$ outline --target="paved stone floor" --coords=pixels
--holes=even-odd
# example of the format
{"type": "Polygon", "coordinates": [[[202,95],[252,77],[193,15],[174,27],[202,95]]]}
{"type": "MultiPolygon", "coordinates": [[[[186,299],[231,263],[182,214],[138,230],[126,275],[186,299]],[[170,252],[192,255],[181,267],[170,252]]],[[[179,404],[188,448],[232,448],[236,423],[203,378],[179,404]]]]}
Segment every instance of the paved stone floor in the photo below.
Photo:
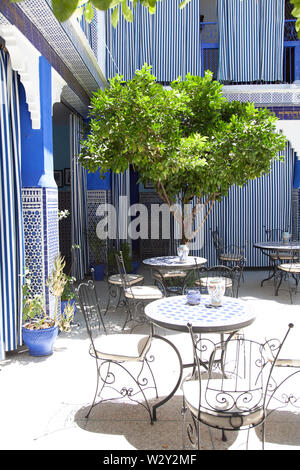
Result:
{"type": "MultiPolygon", "coordinates": [[[[84,418],[94,395],[96,379],[95,361],[88,354],[89,343],[80,312],[76,316],[76,324],[71,333],[61,333],[56,340],[53,356],[35,358],[29,355],[26,347],[22,347],[17,351],[7,354],[6,359],[0,363],[1,398],[0,403],[0,449],[41,449],[149,450],[181,450],[184,444],[190,449],[181,417],[182,395],[180,388],[172,399],[158,410],[156,422],[151,425],[148,414],[143,407],[126,400],[108,401],[94,408],[88,420],[84,418]]],[[[282,338],[290,321],[295,324],[282,355],[300,357],[300,291],[291,305],[288,290],[284,285],[278,297],[274,297],[274,285],[269,281],[260,288],[260,280],[267,276],[265,271],[247,271],[240,290],[240,297],[256,311],[256,321],[244,330],[245,337],[253,339],[263,339],[274,336],[282,338]]],[[[272,413],[266,425],[266,450],[300,450],[300,408],[291,405],[272,413]]],[[[178,365],[175,355],[162,341],[153,340],[152,351],[154,356],[153,369],[158,385],[160,397],[167,395],[177,379],[178,365]]],[[[229,450],[244,449],[246,432],[228,433],[228,440],[224,444],[219,431],[214,433],[215,448],[229,450]]],[[[188,335],[159,329],[158,333],[166,336],[175,343],[182,353],[184,362],[191,358],[191,347],[188,335]]],[[[120,310],[107,314],[106,319],[112,332],[119,332],[124,320],[124,312],[120,310]]],[[[250,434],[250,449],[261,449],[260,430],[252,430],[250,434]]],[[[300,393],[298,374],[286,383],[287,393],[300,393]]],[[[202,433],[202,449],[211,449],[211,443],[205,426],[202,433]]],[[[100,281],[97,286],[105,304],[107,289],[105,282],[100,281]]],[[[276,368],[276,374],[286,375],[292,372],[291,368],[276,368]]],[[[142,326],[137,332],[147,331],[148,326],[142,326]]],[[[150,396],[150,402],[155,404],[155,396],[150,396]]],[[[150,280],[146,271],[146,282],[150,280]]]]}

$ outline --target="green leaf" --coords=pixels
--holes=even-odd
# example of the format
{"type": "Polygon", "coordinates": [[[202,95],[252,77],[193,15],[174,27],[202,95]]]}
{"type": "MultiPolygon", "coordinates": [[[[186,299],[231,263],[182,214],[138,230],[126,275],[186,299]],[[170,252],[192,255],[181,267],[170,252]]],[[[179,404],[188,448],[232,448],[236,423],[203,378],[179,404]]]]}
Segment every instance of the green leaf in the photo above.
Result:
{"type": "Polygon", "coordinates": [[[188,3],[190,3],[191,0],[184,0],[180,2],[179,7],[181,9],[185,8],[188,3]]]}
{"type": "Polygon", "coordinates": [[[56,18],[61,22],[68,20],[75,11],[77,9],[78,1],[79,0],[52,0],[52,6],[53,12],[56,18]]]}
{"type": "Polygon", "coordinates": [[[291,12],[294,17],[298,18],[300,15],[300,5],[296,7],[291,11],[293,12],[291,12]]]}
{"type": "Polygon", "coordinates": [[[113,0],[92,0],[92,2],[95,7],[96,8],[100,10],[104,10],[104,11],[109,9],[111,5],[112,1],[113,0]]]}
{"type": "Polygon", "coordinates": [[[93,7],[91,1],[89,1],[85,8],[84,13],[85,20],[89,23],[91,23],[92,20],[94,15],[93,7]]]}
{"type": "Polygon", "coordinates": [[[125,19],[130,22],[133,22],[133,15],[132,10],[128,7],[127,2],[127,0],[122,0],[122,13],[125,19]]]}
{"type": "Polygon", "coordinates": [[[113,27],[116,28],[117,25],[119,21],[119,9],[118,7],[114,9],[112,14],[111,17],[111,22],[113,27]]]}

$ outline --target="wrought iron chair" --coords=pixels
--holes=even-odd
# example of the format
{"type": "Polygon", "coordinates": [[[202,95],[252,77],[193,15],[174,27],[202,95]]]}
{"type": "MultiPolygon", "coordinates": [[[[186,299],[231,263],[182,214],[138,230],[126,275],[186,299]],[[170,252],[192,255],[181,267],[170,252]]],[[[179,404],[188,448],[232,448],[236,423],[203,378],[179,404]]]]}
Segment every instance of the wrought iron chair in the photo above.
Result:
{"type": "MultiPolygon", "coordinates": [[[[247,443],[248,448],[249,431],[252,428],[262,425],[262,445],[264,449],[264,424],[268,414],[268,406],[278,387],[275,383],[272,374],[274,366],[274,362],[268,360],[268,341],[263,344],[247,339],[242,336],[232,337],[228,340],[214,345],[209,357],[208,366],[204,368],[201,358],[203,350],[201,340],[193,333],[192,325],[188,325],[192,341],[195,362],[196,366],[191,376],[185,379],[182,386],[183,392],[183,413],[184,419],[188,408],[192,417],[192,424],[187,425],[187,432],[191,443],[200,449],[200,424],[204,424],[209,427],[211,439],[213,443],[211,428],[222,429],[222,439],[226,441],[225,431],[237,431],[248,430],[247,443]]],[[[276,360],[286,339],[292,325],[291,323],[283,340],[277,347],[275,358],[276,360]]]]}
{"type": "Polygon", "coordinates": [[[211,230],[213,241],[216,251],[218,262],[219,263],[230,267],[239,266],[241,269],[242,272],[246,262],[245,254],[245,250],[247,242],[243,245],[231,244],[225,246],[222,238],[220,237],[218,229],[214,229],[216,230],[211,230]]]}
{"type": "Polygon", "coordinates": [[[107,334],[100,307],[94,282],[89,280],[87,283],[82,283],[78,286],[77,291],[80,306],[85,322],[90,342],[89,354],[96,360],[97,375],[96,388],[93,401],[86,416],[88,418],[93,407],[100,403],[122,398],[126,398],[143,406],[149,414],[151,423],[153,422],[153,416],[146,395],[146,391],[150,389],[154,390],[157,398],[157,388],[147,355],[151,346],[152,334],[146,335],[120,333],[122,334],[107,334]],[[118,381],[117,372],[123,381],[118,381]],[[111,396],[106,396],[106,392],[110,392],[111,396]],[[98,396],[100,400],[96,402],[98,396]],[[104,334],[101,334],[103,329],[104,334]]]}
{"type": "MultiPolygon", "coordinates": [[[[275,263],[276,264],[279,260],[279,262],[286,261],[292,261],[298,258],[295,255],[295,253],[289,252],[281,252],[277,250],[274,250],[274,252],[270,252],[269,259],[270,257],[271,267],[273,268],[275,263]]],[[[266,240],[269,242],[278,242],[282,241],[285,230],[278,228],[267,229],[267,228],[268,227],[264,226],[266,236],[266,240]]],[[[289,230],[289,226],[287,230],[288,232],[289,230]]]]}
{"type": "MultiPolygon", "coordinates": [[[[283,280],[287,280],[289,292],[291,303],[293,303],[293,290],[296,296],[297,290],[300,277],[300,263],[294,262],[288,263],[276,264],[276,271],[275,278],[277,281],[277,285],[275,280],[275,293],[276,297],[283,280]]],[[[297,257],[297,255],[294,256],[297,257]]]]}
{"type": "MultiPolygon", "coordinates": [[[[241,273],[241,267],[237,266],[231,268],[227,266],[223,265],[218,265],[210,267],[202,267],[197,270],[196,277],[194,281],[194,286],[199,287],[201,293],[207,293],[207,289],[210,278],[219,278],[225,281],[225,295],[229,294],[233,297],[238,297],[238,293],[239,289],[241,273]]],[[[185,288],[186,291],[188,282],[187,282],[185,288]]]]}
{"type": "MultiPolygon", "coordinates": [[[[113,274],[107,275],[108,291],[108,298],[106,307],[104,315],[106,315],[109,309],[113,304],[113,300],[116,299],[114,307],[114,311],[120,306],[121,306],[123,302],[122,295],[123,290],[122,287],[122,279],[120,274],[115,273],[113,274]]],[[[135,285],[143,283],[144,280],[144,276],[140,274],[126,274],[126,281],[128,285],[135,285]]]]}
{"type": "Polygon", "coordinates": [[[136,320],[136,310],[141,303],[143,307],[147,302],[163,298],[167,294],[158,287],[153,285],[133,285],[129,283],[127,275],[123,258],[122,251],[120,251],[119,254],[116,254],[116,260],[120,276],[122,280],[122,285],[123,291],[127,312],[127,316],[124,323],[123,328],[124,329],[127,323],[132,320],[136,320]],[[134,314],[132,311],[132,305],[134,308],[134,314]]]}
{"type": "Polygon", "coordinates": [[[154,269],[152,269],[152,275],[154,279],[155,285],[160,286],[162,290],[167,294],[165,295],[169,295],[176,294],[174,295],[182,294],[183,290],[184,290],[185,282],[189,274],[189,271],[179,270],[165,271],[165,272],[154,269]]]}

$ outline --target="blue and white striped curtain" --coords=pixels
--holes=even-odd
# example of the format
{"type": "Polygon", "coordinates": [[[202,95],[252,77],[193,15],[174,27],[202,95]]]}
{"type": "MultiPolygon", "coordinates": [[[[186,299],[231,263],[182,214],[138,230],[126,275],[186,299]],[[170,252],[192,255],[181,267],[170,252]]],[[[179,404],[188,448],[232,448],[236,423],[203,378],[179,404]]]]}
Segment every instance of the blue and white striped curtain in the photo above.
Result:
{"type": "Polygon", "coordinates": [[[0,49],[0,134],[1,138],[0,147],[0,196],[1,200],[0,221],[0,254],[1,258],[0,269],[0,359],[4,358],[4,351],[14,350],[22,341],[21,335],[22,317],[22,286],[24,278],[24,246],[22,216],[21,164],[20,120],[19,109],[18,79],[17,73],[13,71],[9,55],[0,49]]]}
{"type": "Polygon", "coordinates": [[[188,72],[194,75],[201,75],[201,65],[200,10],[200,1],[192,1],[182,10],[179,9],[179,2],[172,0],[165,0],[162,2],[157,2],[156,13],[153,17],[153,49],[152,56],[153,74],[157,77],[158,81],[168,82],[176,79],[181,76],[183,80],[188,72]]]}
{"type": "Polygon", "coordinates": [[[79,163],[78,158],[81,148],[80,143],[82,139],[82,120],[77,116],[71,113],[70,118],[70,157],[71,179],[71,210],[72,232],[72,275],[78,280],[83,279],[88,267],[87,225],[87,186],[86,171],[79,163]],[[74,247],[74,245],[78,246],[81,248],[74,247]]]}
{"type": "Polygon", "coordinates": [[[128,169],[123,173],[117,174],[112,172],[111,182],[112,180],[112,204],[115,209],[116,213],[116,238],[114,242],[115,247],[119,249],[121,244],[129,241],[128,233],[129,219],[128,212],[130,205],[130,170],[128,169]]]}
{"type": "Polygon", "coordinates": [[[145,63],[152,66],[152,71],[158,81],[168,82],[177,79],[180,75],[183,79],[188,72],[194,75],[201,75],[200,2],[192,1],[183,9],[179,10],[179,3],[173,0],[166,0],[157,3],[157,10],[155,15],[150,15],[147,9],[138,4],[133,13],[134,21],[130,23],[121,18],[116,29],[111,24],[111,12],[106,13],[106,43],[107,47],[106,60],[107,68],[106,72],[108,79],[119,73],[127,80],[131,79],[137,70],[142,68],[145,63]]]}
{"type": "Polygon", "coordinates": [[[125,80],[131,79],[137,70],[142,68],[145,62],[151,66],[152,58],[152,17],[145,8],[138,4],[134,12],[134,22],[132,23],[125,21],[120,12],[120,21],[115,29],[111,23],[111,9],[106,14],[106,74],[107,78],[111,78],[118,74],[124,75],[125,80]]]}
{"type": "Polygon", "coordinates": [[[283,46],[284,24],[284,0],[217,0],[217,11],[219,34],[219,59],[218,80],[232,82],[245,82],[264,81],[268,82],[283,81],[283,46]]]}
{"type": "Polygon", "coordinates": [[[208,265],[215,265],[217,260],[210,229],[218,228],[225,245],[234,244],[242,245],[247,241],[246,255],[248,267],[268,266],[268,259],[258,250],[253,247],[253,242],[266,241],[265,227],[270,228],[282,228],[292,230],[292,198],[294,165],[295,153],[288,142],[284,153],[286,159],[282,162],[278,161],[274,162],[270,173],[250,181],[245,187],[232,186],[227,196],[221,202],[217,202],[204,225],[204,241],[203,248],[195,253],[208,259],[208,265]]]}

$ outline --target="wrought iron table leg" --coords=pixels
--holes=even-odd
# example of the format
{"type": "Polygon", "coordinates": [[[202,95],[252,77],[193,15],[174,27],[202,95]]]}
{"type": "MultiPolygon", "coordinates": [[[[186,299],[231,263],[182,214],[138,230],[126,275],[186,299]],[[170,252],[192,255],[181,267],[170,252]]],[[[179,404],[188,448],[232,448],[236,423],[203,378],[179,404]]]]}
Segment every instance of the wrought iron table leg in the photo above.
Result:
{"type": "Polygon", "coordinates": [[[284,273],[282,272],[281,271],[280,279],[278,284],[277,287],[275,285],[275,296],[278,296],[278,292],[282,282],[284,273]]]}
{"type": "Polygon", "coordinates": [[[268,277],[261,281],[261,287],[262,287],[264,282],[271,279],[275,277],[276,271],[276,265],[275,267],[274,265],[272,274],[268,277]]]}
{"type": "Polygon", "coordinates": [[[173,389],[169,394],[169,395],[159,402],[154,405],[153,406],[153,410],[152,414],[153,418],[153,421],[156,421],[156,410],[161,406],[172,398],[178,389],[181,383],[183,374],[183,366],[181,357],[179,352],[175,345],[170,341],[164,337],[157,335],[153,335],[152,337],[163,341],[170,345],[170,346],[175,352],[177,356],[179,363],[180,368],[179,375],[178,379],[173,389]]]}

